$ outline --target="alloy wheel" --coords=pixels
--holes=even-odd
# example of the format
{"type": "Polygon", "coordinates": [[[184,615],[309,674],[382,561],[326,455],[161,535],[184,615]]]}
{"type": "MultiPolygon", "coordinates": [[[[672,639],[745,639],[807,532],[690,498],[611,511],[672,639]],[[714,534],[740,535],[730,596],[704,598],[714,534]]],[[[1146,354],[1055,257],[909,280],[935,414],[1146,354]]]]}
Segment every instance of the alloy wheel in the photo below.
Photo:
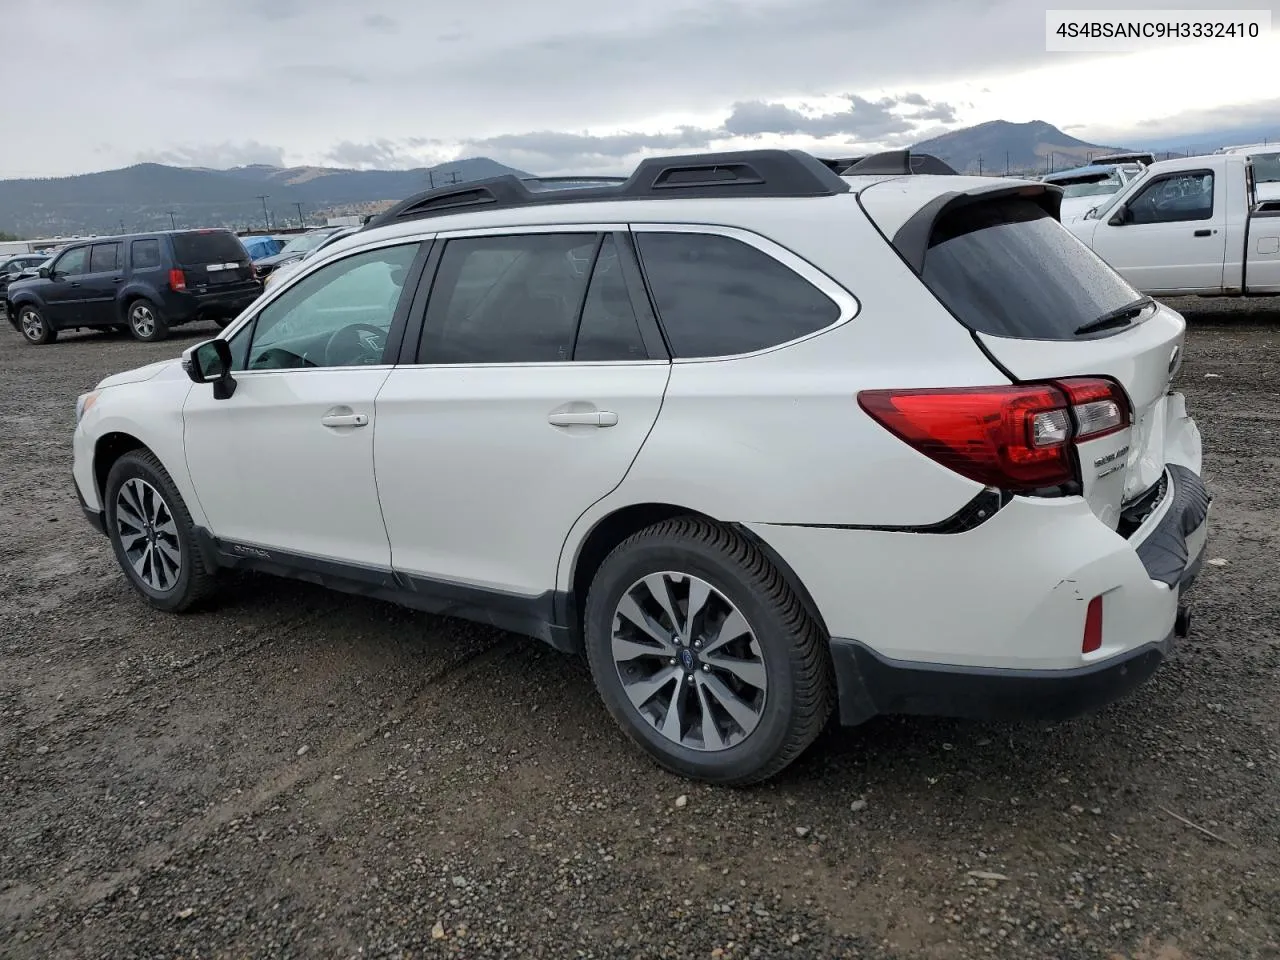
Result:
{"type": "Polygon", "coordinates": [[[43,320],[38,312],[32,309],[26,309],[21,312],[20,321],[23,334],[30,341],[37,341],[43,336],[44,330],[43,320]]]}
{"type": "Polygon", "coordinates": [[[165,593],[175,587],[182,570],[182,548],[173,514],[158,490],[140,477],[127,479],[117,494],[115,517],[116,533],[127,561],[142,582],[158,593],[165,593]]]}
{"type": "Polygon", "coordinates": [[[156,327],[156,320],[154,312],[148,304],[142,303],[137,303],[130,309],[130,323],[137,336],[144,339],[154,335],[156,327]]]}
{"type": "Polygon", "coordinates": [[[768,675],[758,640],[744,616],[728,598],[705,580],[681,572],[665,571],[645,576],[626,590],[616,608],[611,631],[612,654],[625,695],[637,712],[665,738],[688,749],[717,752],[739,745],[756,729],[762,716],[768,689],[768,675]]]}

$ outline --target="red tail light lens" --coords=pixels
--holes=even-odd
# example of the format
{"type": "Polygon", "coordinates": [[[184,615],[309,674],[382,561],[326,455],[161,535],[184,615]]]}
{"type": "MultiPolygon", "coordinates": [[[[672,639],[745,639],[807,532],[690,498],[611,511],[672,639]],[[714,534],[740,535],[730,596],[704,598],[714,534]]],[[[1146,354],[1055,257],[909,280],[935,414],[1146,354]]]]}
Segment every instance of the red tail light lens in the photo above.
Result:
{"type": "Polygon", "coordinates": [[[1080,378],[1051,383],[981,387],[862,391],[857,402],[871,417],[912,447],[942,465],[981,484],[1013,492],[1028,492],[1080,481],[1072,442],[1095,438],[1130,425],[1129,402],[1117,384],[1101,378],[1080,378]]]}
{"type": "Polygon", "coordinates": [[[1103,618],[1103,596],[1096,596],[1090,602],[1087,609],[1082,644],[1082,653],[1088,653],[1094,652],[1101,648],[1102,642],[1103,618]]]}
{"type": "Polygon", "coordinates": [[[186,283],[184,271],[175,267],[169,271],[169,285],[172,290],[181,292],[186,290],[186,283]]]}

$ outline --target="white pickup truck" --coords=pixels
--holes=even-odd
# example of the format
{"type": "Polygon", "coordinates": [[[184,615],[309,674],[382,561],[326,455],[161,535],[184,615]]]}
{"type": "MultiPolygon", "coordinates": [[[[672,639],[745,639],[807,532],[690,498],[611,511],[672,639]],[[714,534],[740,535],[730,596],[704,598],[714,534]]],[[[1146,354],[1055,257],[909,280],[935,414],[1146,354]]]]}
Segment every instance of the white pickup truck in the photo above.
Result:
{"type": "Polygon", "coordinates": [[[1156,162],[1084,217],[1064,225],[1143,293],[1219,296],[1280,295],[1280,201],[1258,202],[1252,164],[1246,155],[1222,154],[1156,162]]]}

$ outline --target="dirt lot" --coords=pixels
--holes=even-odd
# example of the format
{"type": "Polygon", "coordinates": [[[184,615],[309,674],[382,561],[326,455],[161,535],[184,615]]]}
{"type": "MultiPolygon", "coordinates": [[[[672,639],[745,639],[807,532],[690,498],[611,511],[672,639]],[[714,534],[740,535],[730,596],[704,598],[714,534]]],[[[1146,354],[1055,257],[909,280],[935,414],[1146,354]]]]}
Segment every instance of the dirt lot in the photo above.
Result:
{"type": "Polygon", "coordinates": [[[69,479],[74,397],[108,373],[174,354],[206,329],[152,347],[104,335],[73,336],[39,349],[0,329],[0,874],[0,957],[593,957],[1132,958],[1186,960],[1280,956],[1280,304],[1180,304],[1194,324],[1181,381],[1206,438],[1206,472],[1216,497],[1210,564],[1195,591],[1195,634],[1133,699],[1068,725],[1018,727],[894,718],[828,734],[777,783],[744,792],[697,787],[655,770],[628,745],[600,707],[583,664],[515,636],[265,577],[236,579],[211,611],[180,618],[150,612],[127,588],[105,543],[81,520],[69,479]]]}

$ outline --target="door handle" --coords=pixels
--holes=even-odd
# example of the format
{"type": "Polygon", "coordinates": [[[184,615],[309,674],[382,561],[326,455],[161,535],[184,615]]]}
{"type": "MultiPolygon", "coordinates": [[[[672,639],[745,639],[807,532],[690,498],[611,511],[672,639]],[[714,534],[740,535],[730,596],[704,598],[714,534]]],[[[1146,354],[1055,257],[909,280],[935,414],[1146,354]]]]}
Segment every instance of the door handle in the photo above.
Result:
{"type": "Polygon", "coordinates": [[[1209,229],[1198,229],[1194,231],[1194,237],[1207,237],[1211,235],[1213,231],[1209,229]]]}
{"type": "Polygon", "coordinates": [[[548,422],[555,426],[562,426],[585,425],[601,427],[609,427],[617,424],[619,419],[617,413],[610,411],[577,411],[573,412],[559,412],[551,413],[548,417],[548,422]]]}
{"type": "Polygon", "coordinates": [[[369,420],[368,416],[364,414],[327,414],[320,419],[323,426],[330,427],[362,427],[368,424],[369,420]]]}
{"type": "Polygon", "coordinates": [[[122,277],[117,277],[113,278],[113,283],[119,283],[123,282],[124,278],[121,276],[122,277]]]}

